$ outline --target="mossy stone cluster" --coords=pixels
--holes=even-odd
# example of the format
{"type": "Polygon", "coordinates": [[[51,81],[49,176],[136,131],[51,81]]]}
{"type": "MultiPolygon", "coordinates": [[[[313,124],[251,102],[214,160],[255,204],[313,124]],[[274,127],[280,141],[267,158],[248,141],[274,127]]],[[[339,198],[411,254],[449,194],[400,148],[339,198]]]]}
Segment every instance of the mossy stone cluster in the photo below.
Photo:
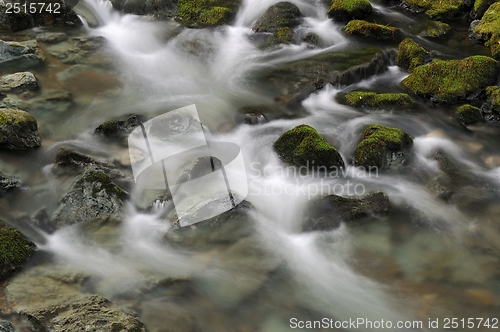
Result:
{"type": "Polygon", "coordinates": [[[364,168],[377,167],[380,169],[388,168],[396,158],[400,161],[405,161],[400,157],[404,156],[403,151],[412,146],[413,142],[412,138],[405,132],[400,129],[374,124],[368,126],[364,131],[362,140],[358,145],[355,151],[355,162],[356,166],[366,167],[364,168]]]}
{"type": "Polygon", "coordinates": [[[396,63],[399,67],[405,70],[411,71],[415,68],[424,64],[425,63],[425,59],[428,55],[428,52],[411,38],[405,38],[399,45],[398,49],[398,53],[396,63]]]}
{"type": "Polygon", "coordinates": [[[310,168],[326,167],[330,168],[334,167],[339,168],[344,167],[344,163],[341,156],[335,147],[326,142],[322,136],[313,128],[307,125],[300,125],[283,133],[276,141],[273,146],[282,161],[289,164],[299,167],[306,166],[310,168]]]}
{"type": "Polygon", "coordinates": [[[334,0],[328,11],[328,15],[333,18],[337,21],[347,21],[355,19],[361,19],[367,16],[372,13],[373,9],[369,1],[367,0],[334,0]]]}
{"type": "Polygon", "coordinates": [[[351,20],[344,28],[345,32],[351,35],[373,38],[377,39],[384,40],[396,39],[399,35],[400,31],[398,28],[372,23],[362,20],[351,20]]]}
{"type": "Polygon", "coordinates": [[[464,104],[466,105],[459,106],[456,111],[458,120],[464,124],[466,125],[475,123],[483,119],[483,117],[479,108],[471,105],[469,104],[464,104]]]}
{"type": "Polygon", "coordinates": [[[403,85],[408,88],[416,94],[428,98],[432,98],[434,101],[444,103],[457,103],[479,92],[488,86],[495,83],[499,72],[499,65],[497,61],[487,56],[472,56],[461,60],[444,60],[434,59],[431,63],[417,67],[413,71],[409,76],[402,81],[403,85]]]}
{"type": "Polygon", "coordinates": [[[410,96],[404,93],[379,93],[364,91],[353,91],[346,94],[343,98],[348,105],[358,108],[385,109],[409,109],[414,107],[415,103],[410,97],[410,96]]]}
{"type": "Polygon", "coordinates": [[[485,45],[491,49],[492,56],[498,59],[500,58],[500,1],[492,4],[484,14],[477,27],[472,31],[476,34],[480,35],[483,42],[484,40],[485,45]]]}
{"type": "Polygon", "coordinates": [[[403,2],[410,10],[418,12],[423,12],[431,18],[437,20],[450,20],[458,18],[462,14],[464,7],[464,0],[428,0],[424,1],[420,0],[404,0],[403,2]]]}
{"type": "Polygon", "coordinates": [[[227,24],[235,15],[239,2],[235,2],[230,6],[225,5],[224,1],[212,0],[178,0],[178,10],[177,14],[181,21],[183,23],[189,26],[197,25],[202,27],[209,26],[217,26],[227,24]]]}
{"type": "Polygon", "coordinates": [[[35,249],[35,245],[29,241],[18,231],[14,229],[0,228],[0,281],[10,276],[21,269],[21,268],[29,259],[34,253],[35,249]]]}

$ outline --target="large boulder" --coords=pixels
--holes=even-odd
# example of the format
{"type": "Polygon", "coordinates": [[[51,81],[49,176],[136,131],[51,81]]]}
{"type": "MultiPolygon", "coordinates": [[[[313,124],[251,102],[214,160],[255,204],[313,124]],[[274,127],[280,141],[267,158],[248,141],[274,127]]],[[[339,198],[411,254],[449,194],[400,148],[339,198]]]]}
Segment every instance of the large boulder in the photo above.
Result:
{"type": "Polygon", "coordinates": [[[356,148],[355,153],[355,161],[356,166],[360,166],[369,169],[374,166],[380,169],[390,168],[402,164],[406,163],[407,159],[404,153],[408,148],[412,146],[413,142],[412,138],[405,132],[400,129],[373,124],[368,126],[363,132],[362,139],[356,148]]]}
{"type": "Polygon", "coordinates": [[[338,21],[347,21],[355,19],[361,19],[367,16],[372,13],[373,9],[369,1],[367,0],[334,0],[328,11],[328,15],[338,21]]]}
{"type": "Polygon", "coordinates": [[[343,30],[347,33],[351,35],[383,40],[397,39],[401,33],[399,29],[395,27],[391,27],[384,25],[369,22],[362,20],[352,20],[346,24],[343,30]]]}
{"type": "Polygon", "coordinates": [[[9,42],[0,40],[0,71],[9,70],[22,70],[40,65],[44,61],[43,55],[39,49],[36,41],[16,42],[9,42]]]}
{"type": "Polygon", "coordinates": [[[424,64],[428,56],[428,52],[411,38],[405,38],[399,45],[398,49],[398,53],[396,63],[399,67],[410,72],[415,68],[424,64]]]}
{"type": "Polygon", "coordinates": [[[116,307],[107,299],[99,295],[86,295],[76,299],[69,300],[38,308],[21,310],[20,313],[24,316],[34,325],[37,330],[44,331],[60,332],[73,331],[102,331],[143,332],[147,331],[144,326],[137,316],[130,312],[126,312],[116,307]]]}
{"type": "Polygon", "coordinates": [[[442,60],[434,59],[431,63],[414,68],[413,72],[406,78],[401,83],[416,94],[431,99],[436,102],[447,103],[456,103],[468,99],[473,99],[488,86],[496,83],[500,67],[497,61],[489,57],[483,56],[473,56],[460,60],[442,60]]]}
{"type": "Polygon", "coordinates": [[[462,14],[464,9],[464,0],[451,0],[447,1],[439,0],[429,0],[425,1],[417,0],[402,0],[402,6],[407,9],[413,12],[420,13],[424,12],[428,16],[433,19],[438,20],[451,20],[459,18],[462,14]]]}
{"type": "Polygon", "coordinates": [[[474,0],[474,4],[469,16],[471,20],[474,20],[481,19],[485,12],[487,11],[491,4],[492,4],[499,1],[497,0],[474,0]]]}
{"type": "Polygon", "coordinates": [[[0,108],[0,149],[6,149],[19,150],[40,147],[41,141],[38,131],[38,125],[36,119],[26,112],[15,108],[0,108]]]}
{"type": "Polygon", "coordinates": [[[25,90],[31,90],[39,88],[38,82],[36,78],[33,73],[29,72],[17,72],[19,73],[10,74],[0,77],[0,92],[8,92],[12,93],[17,92],[21,92],[25,90]]]}
{"type": "Polygon", "coordinates": [[[56,227],[61,227],[67,225],[82,223],[105,219],[116,216],[120,213],[124,202],[127,198],[128,194],[111,181],[110,177],[103,171],[95,167],[89,166],[80,177],[78,177],[62,200],[60,206],[54,215],[54,223],[56,227]]]}
{"type": "Polygon", "coordinates": [[[456,111],[458,120],[462,123],[466,125],[475,123],[483,119],[483,117],[480,108],[473,106],[469,104],[459,106],[456,111]]]}
{"type": "Polygon", "coordinates": [[[273,145],[273,147],[282,161],[297,167],[305,167],[312,169],[321,167],[330,168],[342,168],[345,166],[341,156],[337,149],[327,142],[324,139],[315,129],[307,125],[300,125],[287,131],[280,136],[273,145]]]}
{"type": "Polygon", "coordinates": [[[404,93],[380,93],[364,91],[351,91],[341,98],[342,101],[351,106],[357,108],[379,109],[392,110],[401,110],[413,108],[416,104],[410,97],[410,96],[404,93]]]}
{"type": "Polygon", "coordinates": [[[29,241],[17,230],[6,228],[0,228],[0,281],[1,281],[10,276],[21,269],[22,267],[34,253],[35,249],[35,245],[29,241]]]}
{"type": "Polygon", "coordinates": [[[329,195],[311,203],[309,207],[305,222],[302,227],[304,231],[328,230],[337,228],[341,222],[349,222],[363,218],[372,215],[379,215],[388,213],[391,208],[390,202],[388,196],[382,192],[374,192],[361,197],[344,197],[336,195],[329,195]]]}
{"type": "Polygon", "coordinates": [[[177,16],[181,23],[190,27],[197,27],[218,26],[227,24],[235,17],[240,1],[233,1],[229,2],[222,0],[178,0],[178,7],[177,16]]]}
{"type": "Polygon", "coordinates": [[[471,37],[476,41],[485,43],[485,46],[491,47],[490,48],[493,58],[500,59],[500,1],[492,4],[484,14],[481,19],[472,31],[473,35],[471,37]]]}

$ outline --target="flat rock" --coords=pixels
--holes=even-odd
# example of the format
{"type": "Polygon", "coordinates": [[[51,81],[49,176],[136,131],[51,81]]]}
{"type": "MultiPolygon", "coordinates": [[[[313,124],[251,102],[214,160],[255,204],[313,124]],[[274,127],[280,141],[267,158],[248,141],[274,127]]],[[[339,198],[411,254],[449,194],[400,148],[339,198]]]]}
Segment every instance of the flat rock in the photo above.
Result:
{"type": "Polygon", "coordinates": [[[19,73],[10,74],[0,77],[0,92],[21,92],[25,90],[31,90],[36,89],[39,87],[37,79],[33,73],[29,72],[17,72],[19,73]]]}
{"type": "Polygon", "coordinates": [[[62,32],[44,32],[46,33],[41,33],[36,35],[36,40],[42,42],[51,44],[56,43],[58,43],[67,40],[68,38],[67,34],[66,34],[62,32]]]}

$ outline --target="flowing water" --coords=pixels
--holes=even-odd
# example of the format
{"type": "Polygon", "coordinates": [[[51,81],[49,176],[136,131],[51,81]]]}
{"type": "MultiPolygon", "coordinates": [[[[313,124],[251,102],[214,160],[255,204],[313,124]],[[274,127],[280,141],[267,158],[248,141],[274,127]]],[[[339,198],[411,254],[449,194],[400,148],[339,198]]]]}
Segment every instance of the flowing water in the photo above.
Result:
{"type": "MultiPolygon", "coordinates": [[[[52,213],[73,178],[55,177],[51,171],[55,153],[60,146],[73,146],[92,155],[125,164],[122,170],[129,175],[127,147],[96,138],[91,131],[102,122],[128,113],[142,114],[149,118],[186,105],[196,104],[202,121],[211,131],[212,140],[236,143],[241,147],[247,168],[250,190],[247,199],[254,207],[244,221],[252,226],[250,234],[233,244],[224,243],[202,249],[165,241],[164,235],[171,227],[161,216],[161,204],[149,212],[139,209],[142,192],[133,189],[123,222],[112,222],[86,227],[71,226],[43,236],[38,262],[31,268],[79,270],[90,276],[81,290],[103,294],[117,304],[137,312],[149,331],[159,331],[167,322],[175,331],[230,331],[291,331],[290,319],[319,320],[325,317],[341,321],[362,318],[373,321],[422,321],[424,326],[405,329],[428,331],[428,319],[483,317],[498,318],[500,299],[500,144],[498,129],[479,126],[466,130],[453,119],[453,110],[420,102],[419,111],[363,112],[335,102],[337,94],[363,87],[384,92],[401,90],[399,83],[407,74],[394,65],[381,74],[347,87],[324,86],[301,103],[307,115],[301,118],[279,119],[256,125],[240,124],[237,110],[242,106],[274,103],[274,92],[264,88],[257,73],[282,64],[322,53],[369,46],[342,35],[341,26],[326,17],[326,7],[321,1],[293,0],[306,18],[298,30],[300,37],[311,31],[322,37],[322,49],[311,48],[305,43],[262,50],[254,40],[251,25],[275,0],[244,0],[232,25],[214,29],[182,29],[174,22],[159,22],[115,12],[108,1],[82,0],[77,8],[92,24],[73,34],[103,36],[114,63],[113,71],[87,73],[83,80],[68,81],[61,86],[71,90],[77,103],[70,110],[57,115],[33,111],[40,125],[43,142],[41,150],[24,154],[2,152],[2,170],[21,177],[32,188],[7,202],[9,218],[37,212],[42,206],[52,213]],[[348,165],[364,126],[373,122],[403,129],[415,139],[410,164],[401,169],[369,176],[349,165],[343,177],[300,176],[286,173],[271,145],[283,131],[304,123],[312,126],[337,148],[348,165]],[[356,183],[365,191],[385,191],[394,207],[390,215],[348,224],[327,232],[300,232],[308,202],[325,194],[316,188],[334,188],[345,197],[356,183]],[[450,185],[456,193],[449,202],[436,197],[433,185],[443,174],[433,156],[439,149],[458,164],[460,176],[450,185]],[[169,278],[181,280],[175,287],[150,287],[169,278]]],[[[463,57],[478,51],[465,40],[457,46],[452,39],[441,43],[425,41],[425,46],[446,57],[463,57]]],[[[409,33],[416,20],[397,10],[378,3],[374,6],[382,22],[393,22],[409,33]]],[[[52,66],[37,73],[43,87],[52,83],[55,73],[68,67],[49,56],[52,66]]],[[[382,330],[363,326],[358,331],[382,330]]]]}

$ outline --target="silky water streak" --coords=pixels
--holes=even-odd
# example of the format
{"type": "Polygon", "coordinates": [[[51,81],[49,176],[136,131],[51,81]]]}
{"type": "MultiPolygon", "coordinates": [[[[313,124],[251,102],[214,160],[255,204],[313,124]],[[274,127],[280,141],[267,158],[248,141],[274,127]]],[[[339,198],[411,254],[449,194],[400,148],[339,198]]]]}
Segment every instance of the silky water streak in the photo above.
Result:
{"type": "Polygon", "coordinates": [[[133,131],[128,137],[129,152],[134,178],[138,187],[144,190],[150,189],[170,191],[178,218],[180,226],[187,226],[211,218],[231,209],[240,203],[248,195],[248,185],[244,161],[240,147],[234,143],[224,142],[208,142],[205,134],[206,128],[201,124],[195,104],[164,113],[142,124],[133,131]]]}

